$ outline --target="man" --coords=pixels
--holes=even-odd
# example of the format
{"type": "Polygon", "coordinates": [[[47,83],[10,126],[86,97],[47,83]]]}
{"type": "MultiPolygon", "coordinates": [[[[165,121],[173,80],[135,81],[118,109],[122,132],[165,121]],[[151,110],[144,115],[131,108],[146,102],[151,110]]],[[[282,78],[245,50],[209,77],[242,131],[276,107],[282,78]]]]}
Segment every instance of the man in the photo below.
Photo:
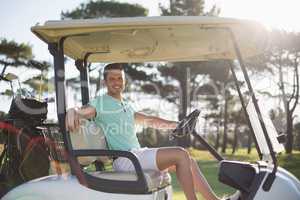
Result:
{"type": "MultiPolygon", "coordinates": [[[[107,89],[107,94],[98,97],[90,102],[88,106],[68,110],[66,116],[66,126],[68,130],[73,131],[79,128],[79,121],[81,117],[87,119],[94,118],[97,125],[101,127],[106,137],[109,148],[115,150],[119,150],[132,151],[137,157],[143,169],[149,169],[162,171],[175,166],[176,174],[180,184],[188,200],[196,200],[196,191],[199,191],[207,200],[214,200],[218,199],[211,189],[198,167],[197,163],[189,155],[187,151],[180,147],[148,148],[141,148],[134,130],[134,124],[141,124],[158,129],[175,129],[177,122],[167,120],[156,117],[146,115],[139,112],[135,112],[132,108],[123,98],[122,93],[125,87],[125,75],[122,64],[114,63],[106,66],[104,70],[104,78],[107,89]]],[[[127,158],[119,158],[114,161],[113,166],[115,170],[124,171],[130,171],[134,170],[133,166],[127,158]]]]}

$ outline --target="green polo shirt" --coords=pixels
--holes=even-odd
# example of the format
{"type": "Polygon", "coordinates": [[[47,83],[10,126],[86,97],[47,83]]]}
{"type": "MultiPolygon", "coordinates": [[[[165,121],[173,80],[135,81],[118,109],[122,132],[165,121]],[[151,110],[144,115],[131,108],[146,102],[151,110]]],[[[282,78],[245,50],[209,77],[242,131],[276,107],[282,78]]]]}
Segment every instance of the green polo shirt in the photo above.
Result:
{"type": "Polygon", "coordinates": [[[137,138],[135,131],[134,114],[134,110],[130,104],[126,101],[121,101],[110,96],[106,94],[105,95],[99,96],[88,103],[95,108],[97,113],[95,120],[95,122],[103,131],[106,137],[109,149],[116,150],[123,150],[127,151],[136,148],[141,148],[137,138]]]}

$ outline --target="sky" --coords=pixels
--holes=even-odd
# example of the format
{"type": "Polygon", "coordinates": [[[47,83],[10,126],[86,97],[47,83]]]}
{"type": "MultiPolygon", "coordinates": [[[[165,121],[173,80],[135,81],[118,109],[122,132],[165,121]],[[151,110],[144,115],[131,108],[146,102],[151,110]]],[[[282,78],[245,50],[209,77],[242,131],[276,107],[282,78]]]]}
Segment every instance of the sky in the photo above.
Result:
{"type": "MultiPolygon", "coordinates": [[[[8,39],[12,39],[18,42],[24,42],[33,45],[33,52],[37,59],[42,60],[52,60],[48,52],[46,45],[30,32],[30,27],[38,23],[42,24],[48,20],[59,20],[61,11],[71,10],[78,6],[81,3],[89,1],[85,0],[8,0],[10,1],[0,0],[1,4],[0,11],[0,37],[4,37],[8,39]]],[[[297,21],[300,17],[300,13],[298,10],[300,4],[300,0],[205,0],[205,9],[208,10],[215,4],[221,9],[221,16],[226,17],[249,19],[257,20],[265,24],[294,31],[300,30],[300,25],[297,21]]],[[[159,15],[158,3],[162,3],[164,6],[168,4],[169,0],[118,0],[121,2],[138,3],[149,9],[149,16],[155,16],[159,15]]]]}
{"type": "MultiPolygon", "coordinates": [[[[40,40],[30,31],[30,27],[35,25],[38,23],[42,24],[48,20],[59,20],[61,11],[73,10],[75,8],[81,3],[87,2],[90,0],[8,0],[0,0],[0,38],[3,37],[9,40],[13,40],[30,44],[33,48],[33,53],[36,60],[44,60],[52,62],[52,57],[49,53],[46,44],[40,40]]],[[[221,17],[248,19],[259,21],[267,26],[274,27],[291,31],[300,31],[300,23],[297,22],[300,18],[300,13],[298,10],[300,6],[300,0],[205,0],[205,10],[209,10],[215,3],[221,10],[221,17]]],[[[139,3],[149,10],[149,16],[155,16],[159,15],[158,4],[168,5],[169,0],[119,0],[120,2],[139,3]]],[[[25,76],[32,76],[31,71],[18,71],[25,76]]]]}

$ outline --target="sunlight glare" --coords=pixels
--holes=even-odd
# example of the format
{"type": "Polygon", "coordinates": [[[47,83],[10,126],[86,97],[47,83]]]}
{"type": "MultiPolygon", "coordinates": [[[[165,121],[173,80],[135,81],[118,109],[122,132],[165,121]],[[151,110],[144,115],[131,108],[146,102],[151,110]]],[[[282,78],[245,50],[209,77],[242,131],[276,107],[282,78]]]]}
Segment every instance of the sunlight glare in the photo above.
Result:
{"type": "Polygon", "coordinates": [[[300,5],[300,0],[214,0],[215,3],[220,6],[221,10],[221,16],[225,17],[229,17],[247,19],[255,20],[260,22],[269,27],[274,28],[285,29],[291,31],[300,31],[300,25],[298,22],[300,15],[298,10],[300,5]]]}

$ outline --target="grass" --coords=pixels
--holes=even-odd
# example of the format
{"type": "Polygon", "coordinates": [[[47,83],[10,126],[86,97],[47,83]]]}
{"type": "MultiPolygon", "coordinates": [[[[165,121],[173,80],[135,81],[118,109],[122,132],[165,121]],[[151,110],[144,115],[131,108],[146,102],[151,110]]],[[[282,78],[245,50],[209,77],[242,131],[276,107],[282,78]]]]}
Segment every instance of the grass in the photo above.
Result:
{"type": "MultiPolygon", "coordinates": [[[[218,162],[206,151],[202,151],[191,149],[189,151],[192,157],[196,159],[200,168],[207,179],[209,183],[217,195],[221,197],[232,194],[234,190],[218,181],[218,162]]],[[[285,154],[283,153],[278,156],[279,165],[289,171],[293,174],[300,180],[300,152],[295,151],[292,155],[285,154]]],[[[226,159],[230,160],[234,160],[254,162],[258,159],[258,155],[254,149],[251,154],[247,154],[246,149],[241,149],[232,155],[230,149],[223,155],[226,159]]],[[[179,200],[186,199],[181,189],[178,184],[178,182],[174,173],[172,173],[173,198],[175,200],[179,200]]],[[[199,193],[198,198],[200,200],[204,200],[199,193]]]]}
{"type": "Polygon", "coordinates": [[[280,166],[286,169],[294,175],[299,179],[300,179],[300,152],[298,151],[294,151],[293,154],[290,155],[286,154],[279,155],[278,159],[279,165],[280,166]]]}

